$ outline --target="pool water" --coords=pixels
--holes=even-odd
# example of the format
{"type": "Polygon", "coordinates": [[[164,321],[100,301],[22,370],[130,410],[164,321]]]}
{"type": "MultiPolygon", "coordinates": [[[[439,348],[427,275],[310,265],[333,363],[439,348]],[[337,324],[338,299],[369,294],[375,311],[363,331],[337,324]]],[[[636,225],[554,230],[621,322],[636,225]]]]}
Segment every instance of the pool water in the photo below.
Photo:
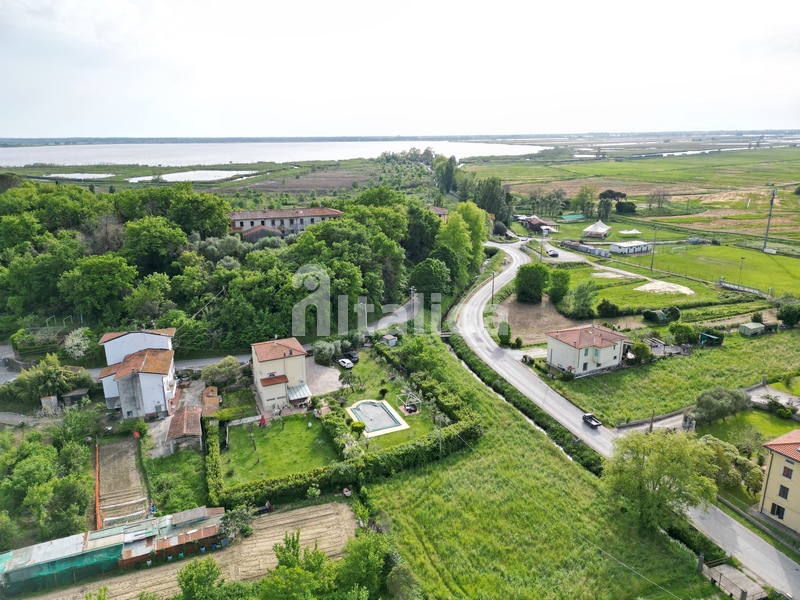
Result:
{"type": "Polygon", "coordinates": [[[351,411],[358,420],[364,422],[366,426],[366,432],[370,433],[390,428],[398,427],[401,423],[389,412],[384,402],[364,401],[351,407],[351,411]]]}

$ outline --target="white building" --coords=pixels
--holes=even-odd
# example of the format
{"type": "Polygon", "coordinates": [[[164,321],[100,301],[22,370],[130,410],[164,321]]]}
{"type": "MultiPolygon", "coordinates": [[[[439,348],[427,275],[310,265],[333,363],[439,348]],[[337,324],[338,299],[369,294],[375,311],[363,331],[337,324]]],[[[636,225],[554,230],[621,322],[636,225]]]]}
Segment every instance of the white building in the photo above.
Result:
{"type": "Polygon", "coordinates": [[[172,348],[172,338],[175,332],[174,328],[160,330],[146,330],[131,332],[115,332],[105,334],[99,342],[104,348],[108,365],[100,374],[99,378],[103,386],[107,407],[111,409],[118,406],[121,410],[123,419],[172,414],[170,403],[178,392],[174,368],[174,352],[172,348]]]}
{"type": "Polygon", "coordinates": [[[615,242],[611,243],[609,249],[611,253],[624,254],[631,254],[651,252],[653,244],[638,240],[633,241],[615,242]]]}
{"type": "Polygon", "coordinates": [[[612,228],[604,223],[599,219],[597,222],[589,226],[582,231],[582,236],[587,237],[604,239],[608,235],[611,233],[612,228]]]}
{"type": "Polygon", "coordinates": [[[251,344],[254,382],[263,410],[277,413],[284,408],[304,406],[312,395],[307,383],[306,374],[306,352],[296,338],[284,339],[251,344]]]}
{"type": "Polygon", "coordinates": [[[627,337],[602,326],[591,324],[545,333],[548,338],[547,362],[550,366],[575,375],[580,375],[620,365],[625,352],[625,346],[632,343],[627,337]]]}

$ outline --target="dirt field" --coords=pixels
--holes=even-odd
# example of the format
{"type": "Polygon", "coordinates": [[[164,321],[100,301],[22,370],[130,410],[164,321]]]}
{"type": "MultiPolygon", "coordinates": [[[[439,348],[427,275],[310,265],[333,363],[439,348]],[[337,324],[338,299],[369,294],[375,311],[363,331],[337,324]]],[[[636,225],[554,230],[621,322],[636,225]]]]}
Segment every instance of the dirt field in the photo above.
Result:
{"type": "Polygon", "coordinates": [[[100,464],[99,477],[101,515],[106,525],[114,525],[123,523],[126,519],[116,519],[122,517],[131,516],[130,520],[139,520],[146,517],[148,505],[147,491],[142,478],[137,468],[135,459],[136,441],[131,439],[100,446],[99,451],[100,464]]]}
{"type": "Polygon", "coordinates": [[[629,316],[610,319],[606,318],[599,318],[592,321],[576,321],[568,318],[558,313],[552,303],[545,299],[541,304],[531,304],[516,302],[516,294],[512,295],[500,304],[502,310],[494,315],[494,323],[497,327],[501,321],[507,320],[511,328],[512,338],[521,337],[525,345],[547,343],[545,332],[572,327],[591,322],[599,324],[605,322],[634,329],[645,326],[641,316],[629,316]]]}
{"type": "MultiPolygon", "coordinates": [[[[277,563],[272,545],[282,542],[286,532],[301,531],[300,541],[303,547],[312,546],[316,539],[320,549],[333,558],[339,558],[344,544],[355,534],[356,520],[348,505],[341,503],[329,503],[323,505],[276,513],[256,518],[253,524],[254,532],[250,538],[239,541],[229,548],[212,554],[221,569],[223,578],[227,581],[249,581],[263,578],[269,569],[274,568],[277,563]]],[[[104,585],[108,588],[108,597],[112,600],[136,600],[140,591],[149,591],[156,594],[161,598],[167,598],[179,592],[176,574],[188,561],[184,560],[151,568],[145,571],[134,571],[120,576],[93,582],[36,596],[39,600],[84,600],[86,593],[94,592],[104,585]]]]}

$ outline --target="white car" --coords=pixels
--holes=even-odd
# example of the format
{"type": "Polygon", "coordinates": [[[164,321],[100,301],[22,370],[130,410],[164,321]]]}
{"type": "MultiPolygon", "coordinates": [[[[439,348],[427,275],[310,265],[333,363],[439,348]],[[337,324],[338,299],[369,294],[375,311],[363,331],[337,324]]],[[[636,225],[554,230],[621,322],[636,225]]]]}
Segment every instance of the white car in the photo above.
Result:
{"type": "Polygon", "coordinates": [[[557,257],[559,256],[557,251],[553,249],[548,249],[547,252],[546,252],[549,257],[557,257]]]}
{"type": "Polygon", "coordinates": [[[353,364],[350,360],[346,358],[338,359],[338,363],[342,368],[347,369],[351,369],[353,368],[353,364]]]}

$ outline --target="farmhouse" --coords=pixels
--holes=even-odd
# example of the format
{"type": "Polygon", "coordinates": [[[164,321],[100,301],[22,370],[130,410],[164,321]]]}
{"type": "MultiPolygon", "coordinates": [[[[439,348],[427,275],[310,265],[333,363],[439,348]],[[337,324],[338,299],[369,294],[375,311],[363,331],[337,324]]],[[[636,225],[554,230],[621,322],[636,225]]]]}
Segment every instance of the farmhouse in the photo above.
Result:
{"type": "Polygon", "coordinates": [[[259,343],[251,345],[254,382],[263,413],[270,410],[277,415],[284,408],[305,406],[312,394],[307,384],[306,374],[305,351],[296,338],[283,339],[259,343]]]}
{"type": "Polygon", "coordinates": [[[441,219],[443,223],[446,223],[448,218],[449,212],[447,208],[430,205],[430,206],[426,207],[435,214],[441,219]]]}
{"type": "Polygon", "coordinates": [[[547,362],[549,366],[578,375],[586,374],[603,369],[619,366],[625,353],[625,346],[633,343],[625,336],[602,326],[589,324],[576,327],[554,331],[546,333],[548,339],[547,362]]]}
{"type": "Polygon", "coordinates": [[[234,232],[241,232],[243,239],[258,238],[268,235],[278,235],[295,234],[301,232],[308,226],[341,216],[341,211],[335,209],[322,207],[308,207],[304,208],[265,210],[237,211],[226,214],[231,220],[231,227],[234,232]]]}
{"type": "Polygon", "coordinates": [[[189,449],[197,449],[202,450],[202,441],[201,418],[203,410],[201,407],[193,406],[185,406],[177,409],[171,419],[166,439],[172,453],[177,445],[178,450],[189,449]]]}
{"type": "Polygon", "coordinates": [[[598,238],[603,239],[611,233],[611,227],[604,224],[600,219],[597,222],[589,226],[582,231],[582,237],[598,238]]]}
{"type": "Polygon", "coordinates": [[[523,223],[529,231],[541,233],[558,232],[559,230],[559,225],[552,221],[533,215],[533,216],[524,218],[523,223]]]}
{"type": "Polygon", "coordinates": [[[624,254],[633,254],[650,252],[652,249],[652,244],[637,240],[635,241],[628,241],[611,243],[609,249],[611,253],[624,254]]]}
{"type": "Polygon", "coordinates": [[[123,419],[146,417],[171,414],[170,401],[175,398],[177,391],[177,384],[174,367],[174,352],[172,348],[172,338],[175,332],[174,328],[159,330],[145,330],[133,332],[120,332],[106,333],[99,342],[104,348],[108,366],[101,371],[99,378],[103,386],[106,404],[109,409],[120,407],[123,419]]]}
{"type": "Polygon", "coordinates": [[[766,468],[766,472],[759,512],[771,518],[796,532],[800,533],[800,485],[798,481],[800,475],[800,429],[796,429],[763,445],[769,450],[766,468]],[[794,470],[798,470],[798,478],[794,477],[794,470]]]}

